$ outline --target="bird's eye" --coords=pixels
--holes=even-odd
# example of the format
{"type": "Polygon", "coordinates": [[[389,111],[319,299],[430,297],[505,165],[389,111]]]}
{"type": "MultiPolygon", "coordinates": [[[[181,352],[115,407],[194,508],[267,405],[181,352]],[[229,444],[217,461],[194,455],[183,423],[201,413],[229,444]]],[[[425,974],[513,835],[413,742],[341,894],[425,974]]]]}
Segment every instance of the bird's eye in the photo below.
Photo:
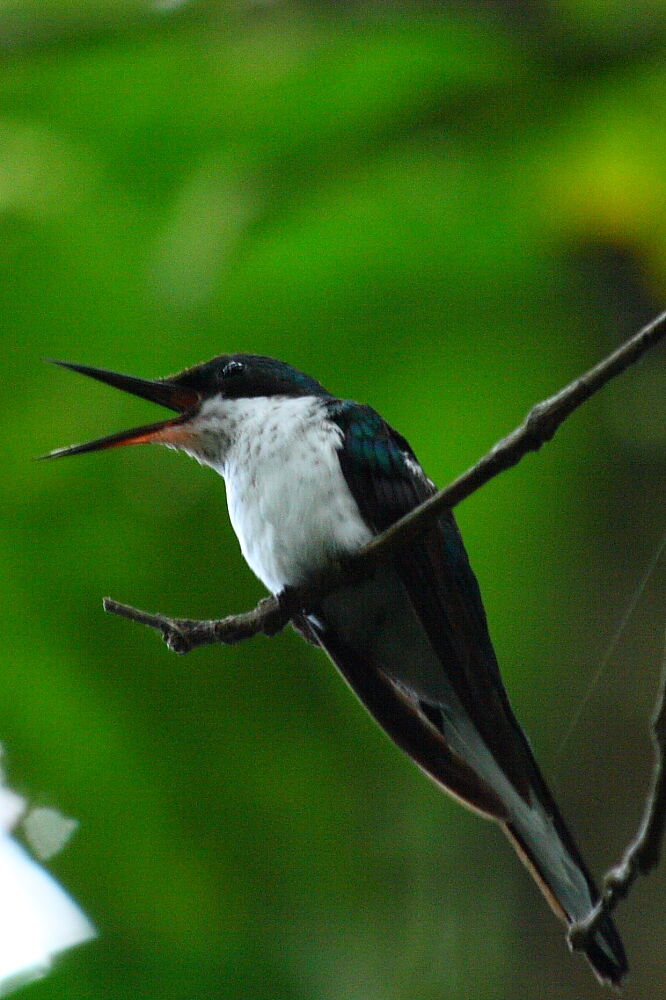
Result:
{"type": "Polygon", "coordinates": [[[242,362],[235,360],[231,360],[225,364],[220,373],[222,379],[226,379],[230,377],[239,376],[244,370],[244,366],[242,362]]]}

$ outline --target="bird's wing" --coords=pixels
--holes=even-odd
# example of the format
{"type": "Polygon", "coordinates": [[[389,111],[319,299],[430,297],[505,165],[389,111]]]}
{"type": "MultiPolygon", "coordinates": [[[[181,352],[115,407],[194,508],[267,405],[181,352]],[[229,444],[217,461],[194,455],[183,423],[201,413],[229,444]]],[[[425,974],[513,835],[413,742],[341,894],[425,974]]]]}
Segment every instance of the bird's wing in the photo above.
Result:
{"type": "MultiPolygon", "coordinates": [[[[313,631],[362,701],[386,731],[437,782],[468,804],[499,820],[556,913],[568,922],[584,917],[599,896],[576,845],[545,782],[506,695],[491,642],[479,589],[454,518],[450,511],[391,558],[406,590],[413,609],[428,638],[443,673],[439,683],[428,676],[419,679],[419,693],[369,665],[324,622],[313,631]],[[450,743],[456,732],[464,732],[464,751],[450,743]],[[442,691],[451,692],[449,705],[442,691]]],[[[377,534],[436,492],[406,441],[370,408],[333,400],[328,408],[343,432],[339,456],[341,470],[368,527],[377,534]]],[[[627,968],[622,944],[610,918],[604,918],[585,953],[602,982],[619,983],[627,968]]]]}
{"type": "MultiPolygon", "coordinates": [[[[509,705],[491,642],[479,588],[452,513],[446,511],[432,527],[393,558],[413,606],[458,697],[501,768],[523,797],[527,797],[539,774],[527,741],[509,705]]],[[[427,478],[408,443],[371,408],[340,402],[329,406],[344,435],[338,455],[342,471],[364,519],[372,531],[379,533],[437,491],[435,485],[427,478]]],[[[438,709],[435,697],[431,706],[422,703],[421,710],[438,709]]]]}

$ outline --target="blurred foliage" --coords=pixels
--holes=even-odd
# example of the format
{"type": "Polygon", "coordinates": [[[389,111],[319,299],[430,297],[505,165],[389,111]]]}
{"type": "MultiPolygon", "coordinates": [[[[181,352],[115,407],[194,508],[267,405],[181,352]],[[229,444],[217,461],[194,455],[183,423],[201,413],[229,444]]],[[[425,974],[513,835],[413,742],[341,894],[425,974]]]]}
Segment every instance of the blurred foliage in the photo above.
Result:
{"type": "MultiPolygon", "coordinates": [[[[40,804],[58,806],[82,822],[75,840],[50,866],[99,924],[100,940],[67,956],[49,979],[25,991],[36,998],[241,998],[245,1000],[370,1000],[594,997],[599,989],[582,960],[568,957],[558,927],[498,832],[437,793],[376,729],[324,659],[292,634],[175,660],[152,635],[101,614],[104,593],[150,608],[203,617],[249,606],[262,592],[243,564],[227,521],[222,482],[185,460],[154,449],[132,449],[49,465],[30,461],[53,447],[153,419],[149,406],[40,364],[49,355],[157,377],[221,352],[250,351],[280,356],[317,376],[336,393],[370,402],[409,438],[432,476],[443,484],[518,422],[532,403],[559,388],[663,307],[666,294],[666,8],[649,0],[426,3],[145,2],[141,0],[6,0],[0,7],[0,245],[5,475],[2,591],[6,637],[0,696],[0,736],[7,748],[10,780],[40,804]]],[[[664,529],[666,378],[662,349],[577,413],[548,447],[474,496],[459,512],[511,695],[595,871],[615,859],[638,816],[649,765],[647,727],[664,623],[664,566],[650,580],[561,754],[557,751],[664,529]]],[[[631,1000],[664,995],[666,930],[662,874],[637,891],[619,917],[633,965],[631,1000]]]]}

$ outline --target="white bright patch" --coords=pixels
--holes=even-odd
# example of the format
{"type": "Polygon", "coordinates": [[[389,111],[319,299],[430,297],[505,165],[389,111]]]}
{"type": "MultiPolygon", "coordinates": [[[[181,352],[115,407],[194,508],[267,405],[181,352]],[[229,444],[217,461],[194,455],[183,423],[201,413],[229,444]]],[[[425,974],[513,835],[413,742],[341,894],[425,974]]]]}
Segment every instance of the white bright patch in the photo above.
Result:
{"type": "Polygon", "coordinates": [[[47,860],[61,851],[78,827],[78,822],[74,819],[65,816],[57,810],[49,807],[35,807],[29,811],[22,823],[22,827],[31,849],[40,860],[47,860]]]}
{"type": "Polygon", "coordinates": [[[24,799],[16,793],[7,788],[0,785],[0,831],[7,831],[13,829],[26,809],[27,805],[24,799]]]}
{"type": "Polygon", "coordinates": [[[0,997],[20,985],[42,976],[49,970],[53,956],[60,952],[95,937],[95,930],[83,913],[52,877],[43,869],[7,834],[0,834],[0,885],[3,889],[0,904],[0,997]]]}
{"type": "MultiPolygon", "coordinates": [[[[26,808],[25,799],[0,784],[0,998],[22,985],[43,976],[49,971],[54,955],[95,937],[96,931],[86,916],[52,876],[29,856],[28,852],[16,842],[10,834],[26,808]]],[[[51,847],[57,838],[62,846],[63,832],[62,824],[54,823],[51,847]]],[[[71,831],[71,822],[60,816],[67,827],[66,840],[71,831]]],[[[56,811],[46,809],[32,811],[51,813],[56,811]]]]}

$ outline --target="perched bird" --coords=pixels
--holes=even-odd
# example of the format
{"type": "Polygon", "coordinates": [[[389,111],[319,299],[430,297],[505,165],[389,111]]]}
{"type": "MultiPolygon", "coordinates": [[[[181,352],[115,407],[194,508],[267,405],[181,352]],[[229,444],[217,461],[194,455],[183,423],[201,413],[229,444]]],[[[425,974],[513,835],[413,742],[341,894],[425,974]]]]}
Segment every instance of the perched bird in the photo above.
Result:
{"type": "MultiPolygon", "coordinates": [[[[316,610],[300,616],[294,623],[308,639],[323,648],[379,725],[434,781],[465,804],[501,825],[554,911],[567,925],[583,918],[599,895],[537,764],[504,690],[479,590],[452,512],[447,513],[367,578],[350,582],[324,599],[316,610]]],[[[153,441],[185,452],[224,476],[230,517],[248,565],[273,594],[306,583],[333,562],[346,558],[436,491],[407,442],[370,407],[332,396],[319,382],[280,361],[257,355],[222,355],[172,377],[152,381],[78,364],[56,363],[176,411],[177,417],[50,453],[55,457],[153,441]]],[[[586,955],[601,983],[619,984],[628,968],[623,947],[611,918],[604,917],[587,947],[586,955]]]]}

